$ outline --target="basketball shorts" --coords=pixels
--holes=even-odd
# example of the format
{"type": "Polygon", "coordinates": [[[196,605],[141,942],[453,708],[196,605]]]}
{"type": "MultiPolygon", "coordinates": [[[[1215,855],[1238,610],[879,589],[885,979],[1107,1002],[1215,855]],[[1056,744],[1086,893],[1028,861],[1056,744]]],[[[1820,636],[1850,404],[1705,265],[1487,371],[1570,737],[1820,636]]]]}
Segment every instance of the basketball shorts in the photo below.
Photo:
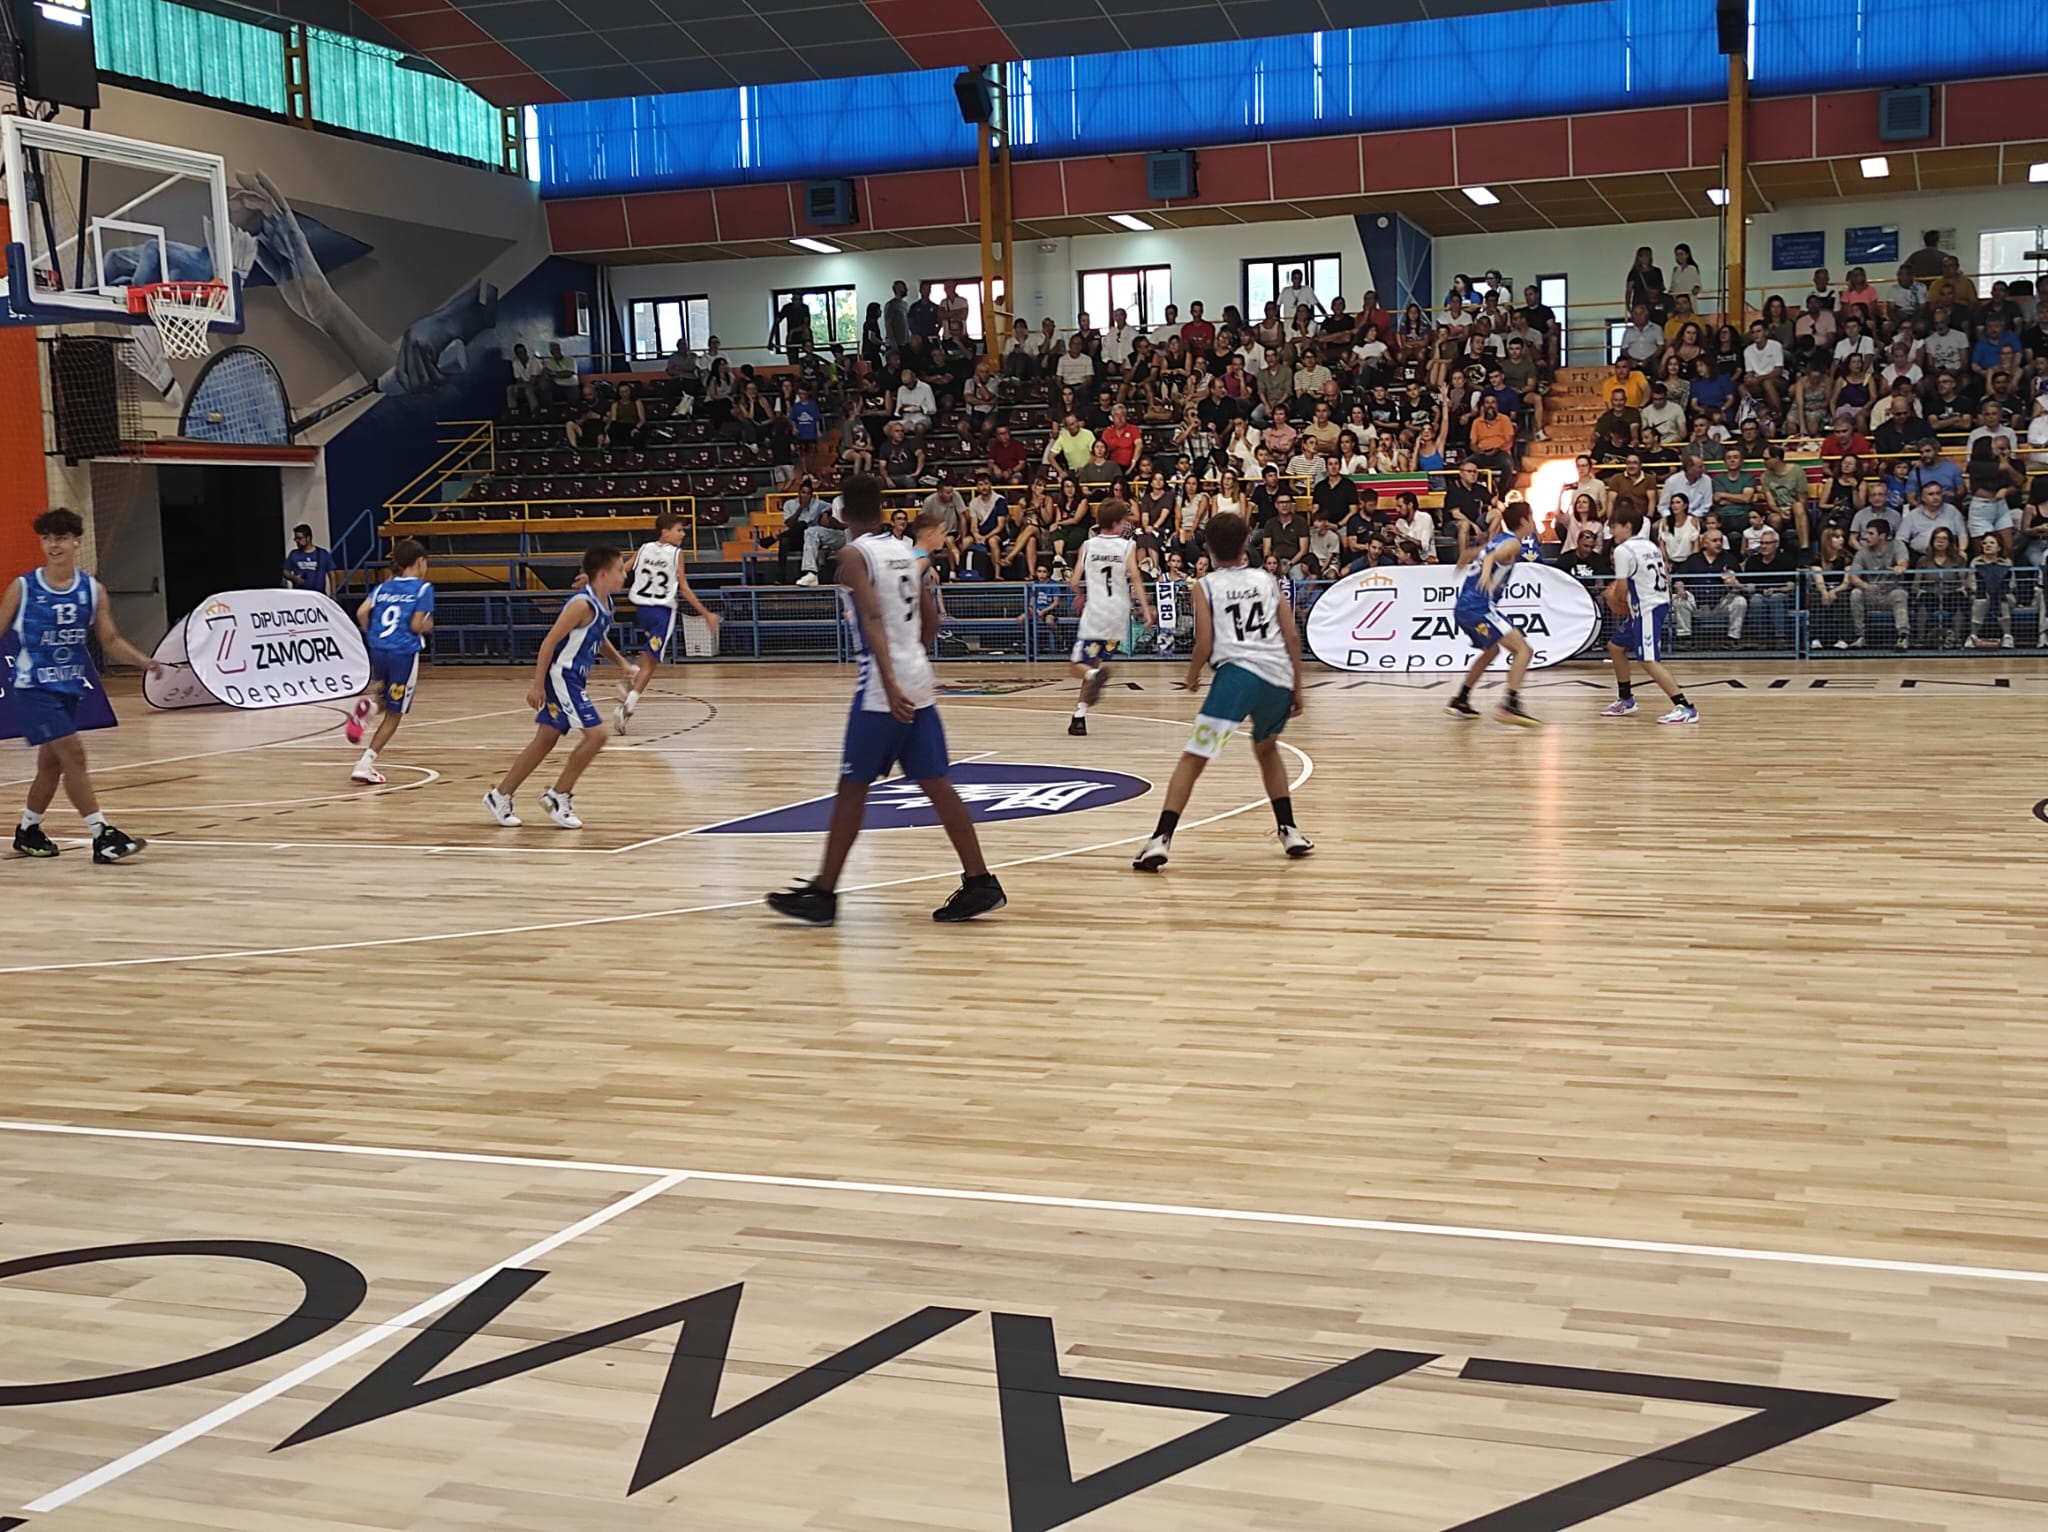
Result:
{"type": "Polygon", "coordinates": [[[1282,734],[1293,709],[1292,689],[1280,687],[1235,664],[1227,663],[1218,668],[1202,704],[1185,752],[1214,760],[1237,729],[1247,718],[1252,722],[1254,743],[1282,734]]]}
{"type": "Polygon", "coordinates": [[[658,660],[664,658],[676,623],[675,610],[662,606],[648,605],[635,608],[636,621],[644,635],[646,651],[658,660]]]}
{"type": "Polygon", "coordinates": [[[855,708],[849,715],[842,755],[841,781],[869,784],[888,776],[898,766],[904,779],[926,781],[947,776],[950,763],[942,722],[936,706],[918,708],[910,722],[899,721],[892,713],[855,708]]]}
{"type": "Polygon", "coordinates": [[[1668,604],[1656,606],[1645,612],[1636,614],[1616,625],[1611,642],[1633,658],[1656,663],[1665,658],[1669,650],[1667,630],[1670,608],[1668,604]]]}
{"type": "Polygon", "coordinates": [[[369,652],[369,695],[376,699],[385,711],[402,715],[409,712],[416,694],[419,652],[382,651],[372,648],[369,652]]]}
{"type": "Polygon", "coordinates": [[[1071,657],[1072,663],[1087,665],[1091,667],[1098,665],[1120,650],[1120,640],[1115,638],[1085,638],[1078,638],[1072,649],[1071,657]]]}
{"type": "Polygon", "coordinates": [[[1457,625],[1478,648],[1485,649],[1501,643],[1503,635],[1511,626],[1492,603],[1467,602],[1460,600],[1454,610],[1454,617],[1457,625]]]}
{"type": "Polygon", "coordinates": [[[76,716],[82,699],[82,694],[41,688],[20,687],[13,691],[12,696],[23,739],[28,746],[39,746],[77,734],[76,716]]]}
{"type": "Polygon", "coordinates": [[[604,721],[598,708],[588,696],[584,685],[573,677],[550,672],[544,684],[544,703],[534,717],[537,723],[565,734],[574,726],[588,731],[603,727],[604,721]]]}

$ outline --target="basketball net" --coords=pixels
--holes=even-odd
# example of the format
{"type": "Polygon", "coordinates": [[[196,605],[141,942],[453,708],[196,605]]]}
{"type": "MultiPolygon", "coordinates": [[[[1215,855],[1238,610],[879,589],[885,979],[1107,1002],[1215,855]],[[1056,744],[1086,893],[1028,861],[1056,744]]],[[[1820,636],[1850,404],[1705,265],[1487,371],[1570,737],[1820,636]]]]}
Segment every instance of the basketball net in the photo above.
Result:
{"type": "Polygon", "coordinates": [[[128,288],[128,305],[131,313],[147,312],[160,337],[164,355],[171,360],[199,359],[210,353],[210,324],[225,311],[229,291],[226,284],[217,282],[147,284],[128,288]]]}

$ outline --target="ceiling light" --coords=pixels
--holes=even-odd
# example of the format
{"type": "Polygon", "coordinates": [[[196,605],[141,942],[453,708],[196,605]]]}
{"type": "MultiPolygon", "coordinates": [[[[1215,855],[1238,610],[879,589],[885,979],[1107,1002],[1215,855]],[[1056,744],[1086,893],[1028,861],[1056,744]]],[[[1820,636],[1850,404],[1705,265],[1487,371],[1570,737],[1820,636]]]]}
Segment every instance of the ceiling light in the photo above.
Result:
{"type": "Polygon", "coordinates": [[[2028,178],[2030,182],[2039,183],[2048,182],[2048,161],[2033,162],[2029,168],[2028,178]]]}
{"type": "Polygon", "coordinates": [[[1471,201],[1480,206],[1492,206],[1498,204],[1499,197],[1486,186],[1462,187],[1464,195],[1471,201]]]}
{"type": "Polygon", "coordinates": [[[789,241],[793,246],[816,254],[825,255],[843,253],[841,247],[824,240],[806,237],[797,237],[789,241]]]}
{"type": "Polygon", "coordinates": [[[1725,186],[1710,188],[1706,191],[1706,197],[1713,206],[1725,206],[1729,199],[1729,190],[1725,186]]]}
{"type": "Polygon", "coordinates": [[[1109,214],[1110,220],[1125,229],[1135,232],[1152,232],[1154,227],[1142,218],[1126,213],[1109,214]]]}
{"type": "Polygon", "coordinates": [[[1860,162],[1862,175],[1868,179],[1888,178],[1890,171],[1888,159],[1883,156],[1864,157],[1860,162]]]}

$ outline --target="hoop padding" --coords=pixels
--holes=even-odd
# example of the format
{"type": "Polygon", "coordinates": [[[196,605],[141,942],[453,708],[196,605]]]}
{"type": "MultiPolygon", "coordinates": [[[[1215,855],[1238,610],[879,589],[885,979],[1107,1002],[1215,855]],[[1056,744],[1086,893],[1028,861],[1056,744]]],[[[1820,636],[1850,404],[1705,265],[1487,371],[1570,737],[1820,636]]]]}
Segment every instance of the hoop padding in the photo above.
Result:
{"type": "Polygon", "coordinates": [[[211,349],[210,326],[225,313],[229,295],[227,284],[219,282],[165,283],[134,286],[127,291],[130,313],[147,312],[159,332],[165,357],[172,359],[196,359],[205,357],[211,349]]]}

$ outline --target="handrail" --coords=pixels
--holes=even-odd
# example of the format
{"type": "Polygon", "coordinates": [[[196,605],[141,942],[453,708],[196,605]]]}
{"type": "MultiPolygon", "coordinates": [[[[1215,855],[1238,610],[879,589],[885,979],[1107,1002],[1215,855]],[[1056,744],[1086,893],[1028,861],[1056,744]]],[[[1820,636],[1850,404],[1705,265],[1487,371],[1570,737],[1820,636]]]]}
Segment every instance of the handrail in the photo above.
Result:
{"type": "MultiPolygon", "coordinates": [[[[489,472],[495,467],[495,427],[493,422],[474,422],[480,428],[469,433],[385,501],[386,508],[401,502],[430,478],[435,480],[435,487],[460,472],[471,471],[469,464],[479,450],[491,455],[491,466],[480,471],[489,472]],[[466,451],[468,455],[462,466],[450,467],[450,461],[466,451]]],[[[473,424],[468,421],[442,424],[473,424]]]]}

